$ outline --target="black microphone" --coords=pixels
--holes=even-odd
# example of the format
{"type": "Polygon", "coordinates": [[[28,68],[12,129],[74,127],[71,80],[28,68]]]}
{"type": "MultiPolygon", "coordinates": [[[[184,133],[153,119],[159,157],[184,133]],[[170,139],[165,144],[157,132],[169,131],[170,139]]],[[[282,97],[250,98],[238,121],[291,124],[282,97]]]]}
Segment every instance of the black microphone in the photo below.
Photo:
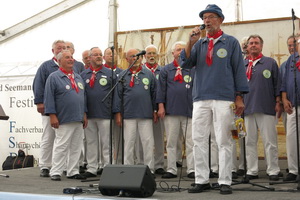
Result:
{"type": "Polygon", "coordinates": [[[134,57],[140,56],[141,55],[145,55],[146,53],[145,49],[144,51],[143,49],[142,51],[134,55],[134,57]]]}
{"type": "Polygon", "coordinates": [[[113,45],[112,47],[109,48],[113,51],[115,48],[113,45]]]}
{"type": "Polygon", "coordinates": [[[297,19],[295,17],[294,9],[292,7],[292,20],[293,20],[297,19]]]}
{"type": "MultiPolygon", "coordinates": [[[[203,24],[202,25],[201,24],[199,28],[201,29],[199,30],[204,30],[206,26],[207,25],[203,24]]],[[[198,34],[199,33],[195,34],[197,33],[192,33],[191,36],[192,37],[198,34]]]]}

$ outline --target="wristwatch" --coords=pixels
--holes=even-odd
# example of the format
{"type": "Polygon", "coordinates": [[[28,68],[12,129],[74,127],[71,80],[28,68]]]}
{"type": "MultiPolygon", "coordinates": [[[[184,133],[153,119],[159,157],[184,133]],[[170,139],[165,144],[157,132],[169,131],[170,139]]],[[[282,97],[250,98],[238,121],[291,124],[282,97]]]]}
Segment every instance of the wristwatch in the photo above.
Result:
{"type": "Polygon", "coordinates": [[[235,93],[236,97],[237,96],[243,97],[243,94],[239,92],[235,93]]]}

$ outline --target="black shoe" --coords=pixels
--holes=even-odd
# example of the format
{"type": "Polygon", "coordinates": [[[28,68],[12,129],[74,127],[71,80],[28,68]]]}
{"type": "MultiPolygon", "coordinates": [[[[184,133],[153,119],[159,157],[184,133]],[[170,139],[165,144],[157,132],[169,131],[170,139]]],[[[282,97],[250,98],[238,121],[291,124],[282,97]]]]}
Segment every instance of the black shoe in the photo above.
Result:
{"type": "MultiPolygon", "coordinates": [[[[281,172],[280,172],[277,174],[279,175],[277,176],[282,178],[283,177],[283,173],[281,172]]],[[[269,174],[266,175],[269,176],[269,174]]]]}
{"type": "Polygon", "coordinates": [[[248,180],[258,179],[259,178],[258,175],[248,175],[247,173],[246,178],[248,180]]]}
{"type": "Polygon", "coordinates": [[[103,171],[103,168],[99,168],[97,171],[97,175],[101,175],[103,171]]]}
{"type": "Polygon", "coordinates": [[[220,187],[220,194],[232,194],[232,189],[229,185],[225,185],[223,183],[220,187]]]}
{"type": "Polygon", "coordinates": [[[238,176],[243,176],[245,172],[245,170],[244,169],[240,169],[236,172],[238,176]]]}
{"type": "Polygon", "coordinates": [[[288,173],[286,177],[286,178],[283,179],[283,181],[295,181],[297,179],[297,175],[290,173],[288,173]]]}
{"type": "Polygon", "coordinates": [[[211,187],[209,183],[207,184],[195,184],[193,187],[193,188],[188,189],[188,193],[200,193],[204,191],[204,190],[208,190],[212,188],[211,187]]]}
{"type": "Polygon", "coordinates": [[[53,175],[52,177],[51,175],[51,180],[56,181],[61,181],[61,176],[59,175],[53,175]]]}
{"type": "Polygon", "coordinates": [[[238,174],[236,172],[232,172],[232,179],[238,179],[238,174]]]}
{"type": "Polygon", "coordinates": [[[188,174],[187,177],[190,178],[195,178],[195,172],[192,172],[188,174]]]}
{"type": "Polygon", "coordinates": [[[88,172],[86,172],[81,175],[87,178],[94,177],[98,176],[94,174],[87,171],[88,172]]]}
{"type": "Polygon", "coordinates": [[[166,172],[163,176],[162,174],[162,178],[166,178],[167,179],[171,178],[175,178],[178,176],[176,175],[175,175],[169,172],[166,172]]]}
{"type": "Polygon", "coordinates": [[[279,180],[279,176],[277,175],[270,175],[269,178],[270,181],[278,181],[279,180]]]}
{"type": "Polygon", "coordinates": [[[85,173],[85,170],[83,166],[79,166],[79,173],[81,174],[85,173]]]}
{"type": "Polygon", "coordinates": [[[210,178],[218,178],[218,173],[214,172],[210,172],[209,177],[210,178]]]}
{"type": "Polygon", "coordinates": [[[177,168],[182,167],[182,163],[178,161],[176,163],[176,167],[179,167],[177,168]]]}
{"type": "Polygon", "coordinates": [[[159,174],[162,175],[166,173],[164,169],[163,168],[159,168],[155,170],[155,174],[159,174]]]}
{"type": "Polygon", "coordinates": [[[40,172],[40,177],[50,177],[49,173],[49,169],[42,169],[40,172]]]}
{"type": "Polygon", "coordinates": [[[82,175],[78,174],[75,174],[75,175],[67,177],[69,179],[77,179],[81,180],[86,179],[86,177],[82,175]]]}
{"type": "Polygon", "coordinates": [[[63,173],[66,177],[67,174],[67,171],[65,170],[64,169],[63,173]]]}

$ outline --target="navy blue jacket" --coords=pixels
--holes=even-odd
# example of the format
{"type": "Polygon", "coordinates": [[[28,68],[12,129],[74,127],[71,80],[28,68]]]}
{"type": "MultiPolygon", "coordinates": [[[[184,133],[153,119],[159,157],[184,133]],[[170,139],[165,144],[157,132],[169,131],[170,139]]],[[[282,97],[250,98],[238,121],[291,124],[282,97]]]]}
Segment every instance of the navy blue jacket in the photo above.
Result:
{"type": "MultiPolygon", "coordinates": [[[[152,119],[154,110],[157,110],[157,105],[156,107],[155,101],[156,83],[155,78],[152,73],[152,72],[147,69],[143,68],[134,79],[134,87],[130,87],[129,85],[132,75],[130,71],[124,76],[124,83],[119,83],[115,91],[113,111],[116,113],[121,112],[121,99],[123,94],[124,102],[124,119],[145,118],[152,119]],[[122,92],[124,88],[124,93],[122,92]]],[[[118,78],[119,80],[127,70],[123,70],[119,75],[118,78]]]]}
{"type": "MultiPolygon", "coordinates": [[[[90,79],[93,73],[91,69],[89,68],[84,71],[80,74],[85,84],[85,89],[87,101],[87,106],[88,110],[87,115],[88,118],[97,118],[110,119],[111,115],[111,111],[110,107],[111,103],[111,97],[106,98],[105,102],[101,102],[111,89],[112,85],[111,86],[112,82],[111,75],[112,77],[112,71],[106,67],[102,67],[103,68],[96,73],[96,78],[93,89],[90,86],[90,79]]],[[[115,80],[116,78],[114,73],[113,71],[114,77],[115,80]]]]}
{"type": "Polygon", "coordinates": [[[182,75],[184,80],[181,84],[179,81],[174,81],[174,77],[177,69],[172,62],[161,69],[159,76],[158,87],[157,85],[156,103],[165,103],[165,111],[167,115],[175,115],[192,117],[192,108],[193,110],[192,101],[192,93],[193,81],[195,70],[193,67],[191,70],[187,69],[182,69],[182,75]]]}

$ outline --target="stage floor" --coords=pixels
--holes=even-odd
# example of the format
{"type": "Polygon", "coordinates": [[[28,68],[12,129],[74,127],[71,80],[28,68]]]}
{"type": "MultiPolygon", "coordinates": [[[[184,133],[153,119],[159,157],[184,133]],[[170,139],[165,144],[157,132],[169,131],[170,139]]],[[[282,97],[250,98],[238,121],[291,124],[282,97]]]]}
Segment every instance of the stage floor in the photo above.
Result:
{"type": "MultiPolygon", "coordinates": [[[[0,171],[0,200],[13,199],[11,200],[28,199],[33,200],[37,199],[48,200],[57,199],[55,200],[76,199],[86,200],[93,199],[142,199],[140,198],[127,198],[104,196],[99,192],[97,184],[98,184],[101,177],[91,178],[85,182],[77,180],[71,180],[63,176],[61,181],[51,181],[50,178],[45,178],[39,177],[39,168],[36,167],[32,168],[27,168],[16,170],[0,171]],[[83,189],[83,193],[74,195],[68,194],[63,194],[63,189],[69,187],[79,187],[83,189]],[[2,176],[7,174],[9,178],[2,176]]],[[[217,189],[203,192],[204,193],[191,194],[186,191],[195,180],[186,177],[186,168],[183,168],[181,179],[177,178],[173,179],[161,179],[161,175],[156,175],[157,191],[153,194],[154,195],[146,199],[158,199],[177,200],[208,199],[212,200],[223,199],[236,199],[251,200],[255,199],[274,200],[298,200],[300,197],[299,191],[297,189],[298,183],[296,183],[269,185],[269,181],[265,171],[265,161],[260,159],[259,164],[260,168],[259,179],[250,181],[263,186],[274,188],[276,191],[270,191],[264,188],[245,183],[232,186],[233,190],[233,195],[221,195],[217,189]]],[[[280,168],[284,175],[286,175],[287,161],[285,160],[280,160],[280,168]]],[[[217,183],[217,179],[211,179],[211,183],[217,183]]],[[[178,173],[179,178],[181,168],[179,168],[178,173]]]]}

